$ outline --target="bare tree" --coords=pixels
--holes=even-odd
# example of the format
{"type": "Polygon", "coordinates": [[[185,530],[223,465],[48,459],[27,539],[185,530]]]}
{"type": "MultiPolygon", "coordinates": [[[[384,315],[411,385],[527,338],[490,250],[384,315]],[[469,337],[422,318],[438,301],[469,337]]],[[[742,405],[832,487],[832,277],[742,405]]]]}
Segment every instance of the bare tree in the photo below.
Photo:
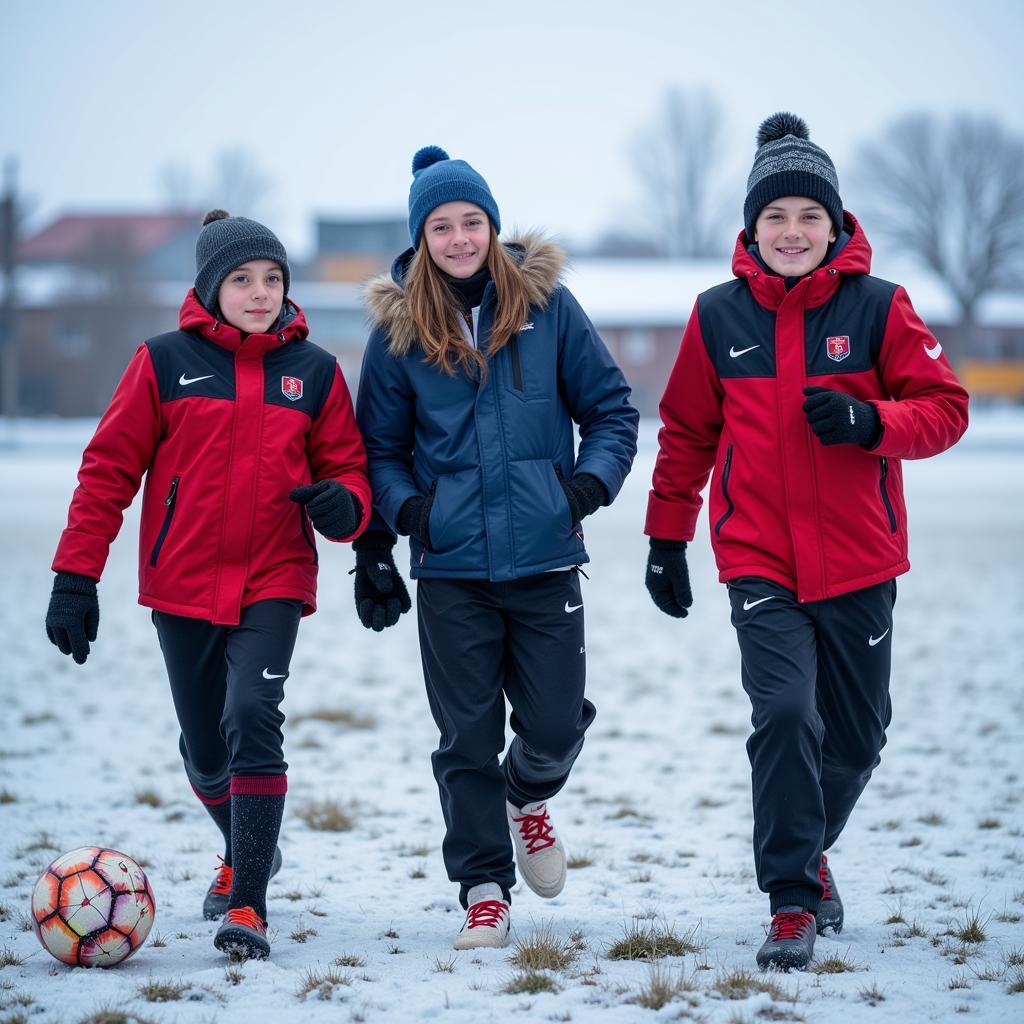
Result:
{"type": "Polygon", "coordinates": [[[199,183],[193,170],[184,164],[172,162],[164,163],[158,170],[159,186],[167,209],[178,210],[200,207],[221,207],[227,209],[229,213],[259,218],[261,205],[269,193],[271,182],[261,169],[255,156],[242,146],[220,150],[214,159],[207,185],[199,183]]]}
{"type": "Polygon", "coordinates": [[[239,146],[221,151],[217,158],[212,195],[212,204],[227,209],[230,213],[253,217],[258,215],[259,207],[269,191],[270,180],[262,171],[252,153],[239,146]]]}
{"type": "Polygon", "coordinates": [[[654,118],[637,133],[633,146],[633,162],[643,187],[646,208],[661,249],[669,257],[693,258],[716,255],[728,248],[728,230],[725,219],[725,207],[718,183],[722,153],[723,116],[719,105],[708,90],[688,91],[676,85],[665,92],[654,118]]]}
{"type": "Polygon", "coordinates": [[[869,196],[867,211],[882,236],[932,270],[944,283],[957,304],[959,319],[951,358],[966,356],[980,300],[991,292],[1024,288],[1024,139],[1009,133],[994,118],[961,114],[942,119],[930,114],[914,114],[892,123],[878,141],[861,148],[858,179],[869,196]]]}
{"type": "Polygon", "coordinates": [[[172,211],[186,210],[201,205],[193,173],[188,167],[180,163],[166,162],[158,169],[158,178],[165,207],[172,211]]]}

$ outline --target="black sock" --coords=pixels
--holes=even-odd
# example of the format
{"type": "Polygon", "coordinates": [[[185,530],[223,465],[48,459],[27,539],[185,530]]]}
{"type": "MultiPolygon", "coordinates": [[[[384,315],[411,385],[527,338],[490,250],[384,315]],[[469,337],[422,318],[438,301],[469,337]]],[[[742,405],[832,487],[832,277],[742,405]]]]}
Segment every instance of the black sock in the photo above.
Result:
{"type": "Polygon", "coordinates": [[[204,807],[220,830],[223,836],[225,845],[223,860],[226,865],[232,866],[231,827],[231,811],[232,801],[230,797],[228,799],[216,804],[204,803],[204,807]]]}
{"type": "Polygon", "coordinates": [[[231,824],[233,863],[233,879],[229,909],[251,906],[262,918],[266,919],[266,893],[281,825],[285,800],[284,794],[266,795],[244,794],[233,791],[231,801],[231,824]]]}

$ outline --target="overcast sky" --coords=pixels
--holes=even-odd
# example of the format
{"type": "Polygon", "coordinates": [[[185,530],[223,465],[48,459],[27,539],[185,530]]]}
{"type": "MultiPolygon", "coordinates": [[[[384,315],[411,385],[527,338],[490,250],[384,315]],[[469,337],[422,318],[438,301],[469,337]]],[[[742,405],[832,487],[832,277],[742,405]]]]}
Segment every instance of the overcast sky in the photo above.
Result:
{"type": "Polygon", "coordinates": [[[741,183],[749,169],[757,123],[776,109],[792,109],[809,122],[812,139],[831,152],[843,183],[858,145],[902,113],[915,110],[986,112],[1024,133],[1024,5],[1019,0],[837,3],[733,0],[720,4],[660,0],[437,3],[392,0],[360,3],[175,0],[170,4],[3,0],[0,15],[0,156],[17,156],[21,189],[32,199],[34,227],[60,212],[98,208],[147,211],[166,203],[160,170],[170,164],[188,166],[199,186],[212,180],[215,155],[226,148],[246,147],[272,185],[258,210],[231,210],[265,219],[297,255],[309,250],[315,214],[405,211],[412,153],[429,142],[471,162],[489,181],[506,227],[541,225],[567,238],[586,240],[606,227],[629,228],[636,215],[636,180],[629,158],[630,143],[668,85],[709,88],[721,103],[730,153],[729,180],[741,183]]]}

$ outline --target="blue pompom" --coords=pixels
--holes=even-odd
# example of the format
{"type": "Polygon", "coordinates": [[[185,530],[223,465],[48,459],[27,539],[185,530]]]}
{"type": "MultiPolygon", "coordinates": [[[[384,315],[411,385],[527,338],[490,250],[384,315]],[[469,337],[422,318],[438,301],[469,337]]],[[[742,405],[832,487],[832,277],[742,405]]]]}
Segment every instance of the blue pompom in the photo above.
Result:
{"type": "Polygon", "coordinates": [[[412,165],[412,171],[414,175],[420,171],[430,166],[439,161],[450,159],[448,153],[440,147],[431,145],[422,148],[414,155],[412,165]]]}

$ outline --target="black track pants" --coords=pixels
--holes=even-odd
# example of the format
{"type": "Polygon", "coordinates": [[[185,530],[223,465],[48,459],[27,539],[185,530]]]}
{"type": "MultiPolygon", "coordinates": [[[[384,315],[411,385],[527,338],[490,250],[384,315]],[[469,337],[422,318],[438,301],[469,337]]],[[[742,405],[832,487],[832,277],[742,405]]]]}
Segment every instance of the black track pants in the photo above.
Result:
{"type": "Polygon", "coordinates": [[[283,713],[279,710],[303,606],[298,600],[271,599],[244,607],[239,626],[218,626],[202,620],[155,611],[153,617],[167,669],[181,734],[179,743],[188,778],[199,797],[205,801],[224,797],[229,792],[231,776],[283,776],[287,770],[282,747],[283,713]]]}
{"type": "Polygon", "coordinates": [[[746,745],[752,768],[755,863],[759,887],[770,894],[772,913],[780,906],[796,904],[815,912],[821,898],[820,855],[836,841],[878,761],[892,713],[889,692],[893,607],[897,588],[893,580],[827,600],[799,604],[793,592],[761,578],[747,577],[729,582],[730,601],[742,659],[742,684],[752,703],[753,732],[746,745]]]}
{"type": "Polygon", "coordinates": [[[417,604],[422,660],[429,704],[440,733],[440,745],[431,757],[447,830],[442,849],[449,878],[461,884],[463,899],[468,888],[483,882],[496,882],[509,890],[516,880],[505,806],[506,799],[517,806],[552,798],[564,785],[596,711],[584,697],[585,663],[583,605],[577,571],[569,570],[541,574],[506,583],[470,580],[422,579],[418,581],[417,604]],[[502,765],[498,763],[505,739],[505,696],[512,707],[511,725],[515,735],[502,765]]]}

